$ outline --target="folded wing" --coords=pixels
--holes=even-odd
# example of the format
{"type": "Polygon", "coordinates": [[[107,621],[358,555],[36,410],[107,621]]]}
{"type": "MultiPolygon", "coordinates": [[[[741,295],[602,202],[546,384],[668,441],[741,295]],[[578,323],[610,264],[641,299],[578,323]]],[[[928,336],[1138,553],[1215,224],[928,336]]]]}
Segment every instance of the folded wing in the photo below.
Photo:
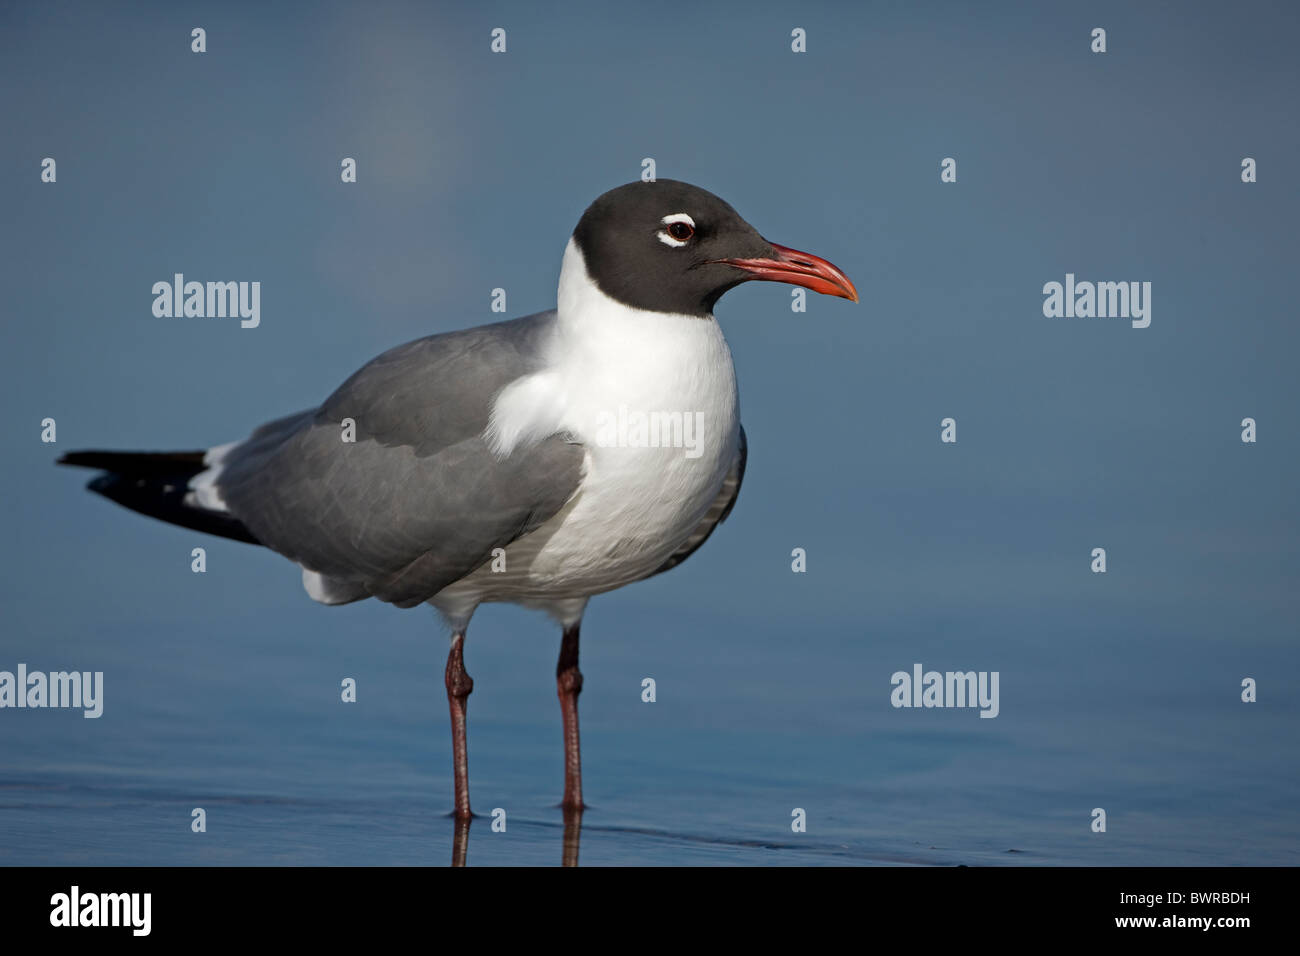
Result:
{"type": "Polygon", "coordinates": [[[535,529],[562,508],[581,483],[584,451],[569,435],[555,435],[497,460],[484,440],[494,398],[508,383],[533,372],[554,325],[553,311],[488,326],[424,338],[384,353],[353,375],[318,409],[270,423],[226,452],[211,482],[224,507],[260,542],[325,578],[331,602],[373,596],[405,608],[419,603],[491,559],[492,551],[535,529]]]}

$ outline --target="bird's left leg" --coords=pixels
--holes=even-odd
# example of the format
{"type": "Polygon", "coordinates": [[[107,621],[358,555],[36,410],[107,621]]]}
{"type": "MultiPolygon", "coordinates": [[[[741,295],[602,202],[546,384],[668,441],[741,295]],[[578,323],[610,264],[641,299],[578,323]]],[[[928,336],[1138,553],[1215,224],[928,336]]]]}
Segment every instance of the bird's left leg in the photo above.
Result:
{"type": "Polygon", "coordinates": [[[583,685],[583,677],[578,667],[579,639],[579,621],[564,626],[561,648],[557,663],[557,690],[562,710],[565,753],[565,785],[562,806],[568,811],[581,811],[584,807],[582,795],[580,750],[577,699],[583,685]]]}

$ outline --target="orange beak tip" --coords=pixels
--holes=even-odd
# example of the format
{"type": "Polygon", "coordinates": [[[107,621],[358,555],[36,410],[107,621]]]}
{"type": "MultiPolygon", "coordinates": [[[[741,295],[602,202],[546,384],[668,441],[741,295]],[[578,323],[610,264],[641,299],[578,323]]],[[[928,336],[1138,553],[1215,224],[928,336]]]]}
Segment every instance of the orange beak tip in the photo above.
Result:
{"type": "Polygon", "coordinates": [[[853,302],[859,302],[859,297],[855,286],[839,268],[823,258],[769,242],[776,254],[776,258],[732,259],[718,260],[745,270],[756,280],[778,281],[810,289],[816,292],[848,299],[853,302]]]}

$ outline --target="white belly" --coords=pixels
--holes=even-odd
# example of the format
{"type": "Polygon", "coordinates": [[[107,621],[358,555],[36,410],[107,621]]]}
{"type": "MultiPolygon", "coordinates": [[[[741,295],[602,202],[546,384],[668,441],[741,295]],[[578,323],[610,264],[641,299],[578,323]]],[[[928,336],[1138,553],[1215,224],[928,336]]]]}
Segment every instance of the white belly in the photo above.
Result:
{"type": "Polygon", "coordinates": [[[655,572],[693,533],[716,498],[735,457],[737,443],[734,431],[729,442],[696,459],[687,459],[678,448],[647,449],[593,448],[587,456],[587,475],[578,494],[558,515],[505,550],[506,571],[493,573],[488,565],[461,582],[481,591],[483,601],[503,600],[542,606],[555,598],[587,597],[639,580],[655,572]]]}

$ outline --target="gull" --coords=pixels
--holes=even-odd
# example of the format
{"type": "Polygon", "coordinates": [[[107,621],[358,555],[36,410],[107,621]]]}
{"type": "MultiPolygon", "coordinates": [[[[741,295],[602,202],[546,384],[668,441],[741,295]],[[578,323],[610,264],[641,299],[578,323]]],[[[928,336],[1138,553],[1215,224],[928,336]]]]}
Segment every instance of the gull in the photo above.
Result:
{"type": "Polygon", "coordinates": [[[451,635],[445,677],[453,742],[454,816],[471,819],[465,716],[473,682],[463,664],[470,619],[481,603],[508,602],[549,613],[562,631],[556,674],[563,724],[566,812],[583,810],[577,701],[584,681],[578,665],[580,624],[589,598],[675,568],[696,551],[731,512],[742,484],[747,455],[732,357],[712,310],[724,292],[748,280],[780,281],[857,302],[857,290],[844,273],[824,259],[767,241],[727,203],[704,189],[671,179],[627,184],[600,195],[583,213],[564,250],[554,311],[426,337],[388,350],[359,369],[317,407],[269,422],[241,441],[188,452],[77,451],[58,462],[100,470],[88,488],[130,509],[177,525],[269,548],[299,565],[307,595],[328,606],[375,598],[405,609],[428,603],[439,612],[451,635]]]}

